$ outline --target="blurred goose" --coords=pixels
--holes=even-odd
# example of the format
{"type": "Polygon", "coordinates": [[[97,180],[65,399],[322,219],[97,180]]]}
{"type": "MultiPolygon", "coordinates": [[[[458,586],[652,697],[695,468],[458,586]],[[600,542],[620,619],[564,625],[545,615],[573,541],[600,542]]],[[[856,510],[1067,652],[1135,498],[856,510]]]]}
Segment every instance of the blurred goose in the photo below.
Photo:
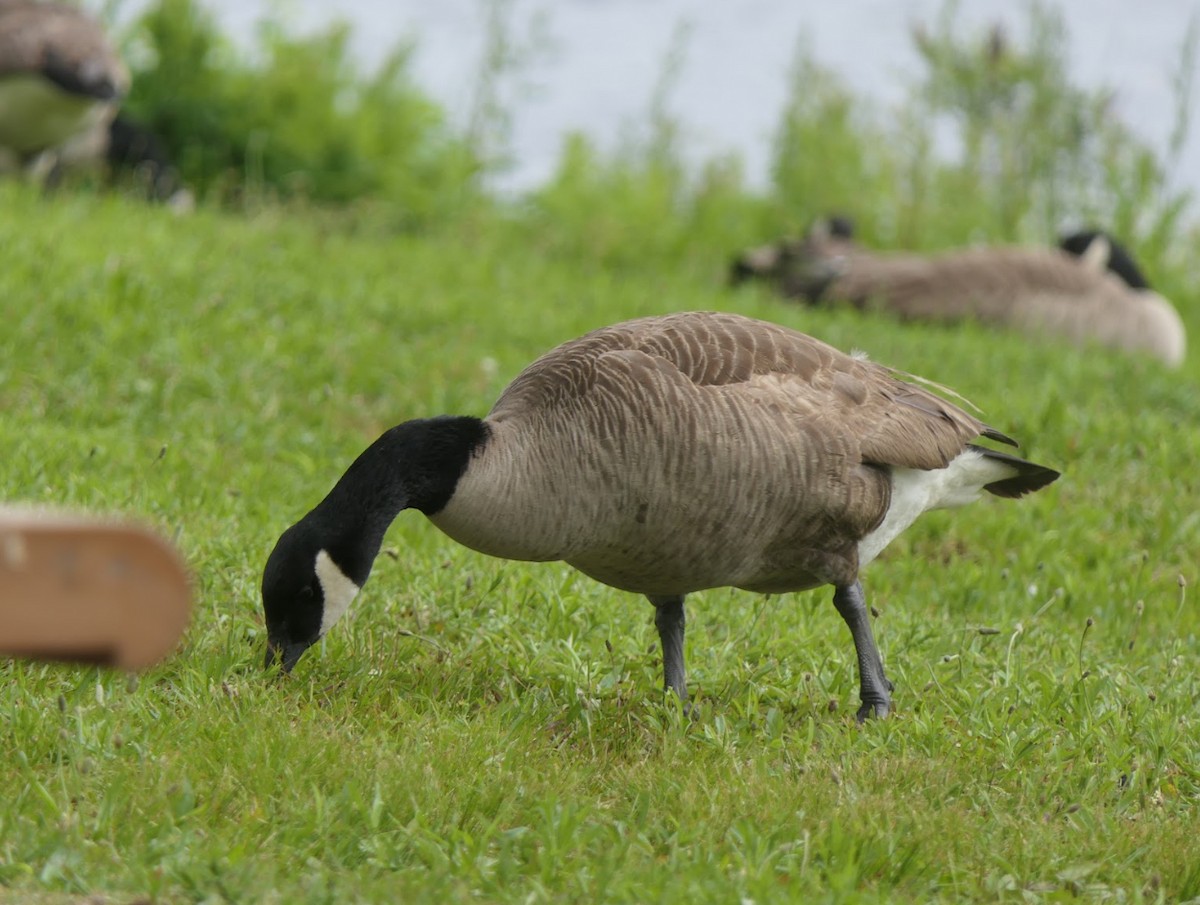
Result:
{"type": "Polygon", "coordinates": [[[184,183],[163,142],[149,127],[121,110],[108,122],[97,123],[88,131],[71,139],[56,150],[58,167],[49,174],[48,181],[53,183],[70,171],[99,171],[109,184],[120,184],[132,189],[147,200],[162,202],[177,212],[186,213],[194,209],[195,199],[193,193],[184,183]]]}
{"type": "Polygon", "coordinates": [[[1037,335],[1050,334],[1081,345],[1092,341],[1121,351],[1150,354],[1172,368],[1182,364],[1186,353],[1186,329],[1170,302],[1150,291],[1128,252],[1100,232],[1080,233],[1063,240],[1061,248],[1007,247],[962,248],[933,254],[872,252],[857,245],[845,220],[832,227],[819,224],[803,240],[786,240],[746,251],[734,263],[730,279],[735,283],[758,277],[775,283],[784,295],[815,303],[827,300],[844,301],[861,308],[877,306],[906,319],[953,321],[971,318],[1037,335]]]}
{"type": "Polygon", "coordinates": [[[973,443],[977,437],[1013,442],[967,413],[890,370],[783,327],[730,314],[683,313],[616,324],[557,347],[530,365],[507,387],[486,418],[446,416],[406,422],[387,431],[361,454],[321,502],[280,537],[265,566],[261,588],[268,636],[267,664],[280,657],[285,671],[340,618],[365,583],[389,525],[401,510],[416,509],[457,542],[488,555],[526,561],[563,561],[609,586],[645,595],[656,608],[655,622],[662,645],[665,686],[687,701],[684,661],[684,595],[724,585],[771,594],[833,585],[835,605],[849,627],[858,655],[862,704],[858,718],[889,713],[891,692],[872,633],[858,572],[926,510],[964,505],[985,492],[1015,498],[1055,481],[1058,472],[973,443]]]}
{"type": "Polygon", "coordinates": [[[66,4],[31,0],[0,0],[0,150],[7,152],[10,165],[23,166],[43,152],[53,149],[111,119],[129,86],[129,74],[98,22],[80,9],[66,4]]]}

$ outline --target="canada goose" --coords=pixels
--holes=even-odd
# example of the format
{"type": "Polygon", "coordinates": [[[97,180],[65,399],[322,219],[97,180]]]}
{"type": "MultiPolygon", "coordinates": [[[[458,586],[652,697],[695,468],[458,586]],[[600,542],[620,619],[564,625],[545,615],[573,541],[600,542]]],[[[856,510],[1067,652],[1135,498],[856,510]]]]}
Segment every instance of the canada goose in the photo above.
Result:
{"type": "Polygon", "coordinates": [[[136,178],[151,199],[163,202],[177,209],[189,209],[195,205],[192,193],[184,184],[163,143],[149,127],[120,112],[111,122],[107,131],[108,138],[105,148],[105,159],[112,173],[130,173],[136,178]]]}
{"type": "Polygon", "coordinates": [[[747,251],[734,262],[731,278],[735,283],[757,276],[777,284],[783,295],[815,303],[830,300],[847,302],[857,307],[877,306],[906,319],[954,321],[970,318],[1031,333],[1054,335],[1078,344],[1093,342],[1115,349],[1152,355],[1173,368],[1183,363],[1186,351],[1186,330],[1173,305],[1148,289],[1127,251],[1105,239],[1075,238],[1061,248],[1009,247],[962,248],[933,254],[872,252],[857,245],[844,231],[818,227],[802,240],[787,240],[747,251]],[[1143,286],[1134,286],[1121,277],[1140,278],[1143,286]]]}
{"type": "Polygon", "coordinates": [[[111,118],[129,86],[129,74],[98,22],[80,9],[67,4],[32,0],[0,0],[0,148],[7,152],[10,165],[24,166],[41,154],[111,118]]]}
{"type": "Polygon", "coordinates": [[[280,656],[285,671],[342,616],[367,579],[386,530],[400,511],[414,507],[457,542],[489,555],[525,561],[563,561],[600,582],[650,598],[662,646],[665,686],[687,701],[683,651],[685,594],[725,585],[768,594],[834,585],[834,603],[850,629],[858,656],[862,704],[858,718],[889,713],[890,689],[872,633],[858,572],[923,511],[967,504],[983,491],[1014,498],[1051,483],[1058,472],[970,442],[979,436],[1014,443],[976,418],[883,367],[781,326],[730,314],[684,313],[618,323],[562,345],[533,362],[505,389],[487,417],[449,416],[405,422],[387,431],[361,454],[322,501],[281,536],[264,566],[262,593],[268,637],[267,665],[280,656]]]}
{"type": "Polygon", "coordinates": [[[164,145],[150,128],[121,110],[108,122],[97,122],[90,130],[67,141],[57,149],[58,165],[50,174],[53,181],[62,176],[64,171],[103,170],[107,183],[126,183],[148,200],[161,202],[179,212],[190,212],[195,206],[194,194],[183,182],[164,145]]]}
{"type": "MultiPolygon", "coordinates": [[[[760,246],[746,250],[733,260],[730,270],[730,284],[736,286],[753,279],[775,280],[783,277],[783,268],[803,246],[794,239],[785,238],[777,243],[760,246]]],[[[811,228],[810,237],[817,234],[826,239],[839,239],[850,241],[854,238],[854,222],[845,216],[835,215],[820,220],[811,228]]]]}

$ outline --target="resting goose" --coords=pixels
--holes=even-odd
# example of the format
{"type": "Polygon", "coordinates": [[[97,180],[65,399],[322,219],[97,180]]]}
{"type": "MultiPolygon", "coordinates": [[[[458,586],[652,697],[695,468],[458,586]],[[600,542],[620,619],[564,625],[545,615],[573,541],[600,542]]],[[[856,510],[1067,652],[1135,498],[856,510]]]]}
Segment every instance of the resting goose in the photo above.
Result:
{"type": "Polygon", "coordinates": [[[532,363],[505,389],[487,417],[447,416],[405,422],[387,431],[361,454],[321,502],[280,537],[265,566],[261,588],[268,636],[267,659],[290,671],[305,650],[329,630],[365,584],[389,523],[404,509],[418,509],[451,538],[479,552],[520,561],[563,561],[604,584],[645,595],[656,608],[666,687],[687,700],[683,650],[685,594],[726,585],[764,594],[834,585],[834,603],[850,629],[858,656],[862,704],[858,718],[889,713],[891,691],[872,633],[858,572],[925,510],[963,505],[985,492],[1015,498],[1055,481],[1058,472],[973,443],[979,437],[1014,443],[978,419],[886,368],[784,327],[731,314],[683,313],[619,323],[565,343],[532,363]]]}
{"type": "Polygon", "coordinates": [[[129,73],[96,20],[76,7],[62,3],[27,0],[0,0],[0,148],[8,154],[10,165],[24,166],[44,151],[55,149],[74,137],[82,135],[111,119],[129,86],[129,73]]]}
{"type": "Polygon", "coordinates": [[[1172,368],[1181,365],[1186,355],[1186,330],[1174,306],[1148,288],[1128,253],[1102,234],[1088,233],[1064,240],[1061,248],[1013,247],[961,248],[933,254],[870,251],[856,244],[845,227],[831,229],[818,225],[803,240],[789,240],[748,250],[735,260],[730,277],[734,283],[758,277],[775,283],[783,295],[810,302],[841,301],[862,308],[878,307],[906,319],[944,321],[976,320],[1033,334],[1056,336],[1080,345],[1091,342],[1119,350],[1151,355],[1172,368]],[[1134,274],[1142,281],[1140,286],[1126,281],[1134,274]]]}

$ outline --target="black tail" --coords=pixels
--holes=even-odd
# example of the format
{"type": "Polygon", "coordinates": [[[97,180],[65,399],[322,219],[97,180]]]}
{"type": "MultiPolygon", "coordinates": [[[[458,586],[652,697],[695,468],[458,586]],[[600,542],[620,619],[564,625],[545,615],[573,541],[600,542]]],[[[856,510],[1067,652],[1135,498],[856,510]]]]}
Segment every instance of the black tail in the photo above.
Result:
{"type": "Polygon", "coordinates": [[[1008,498],[1018,498],[1028,493],[1040,490],[1060,477],[1060,472],[1025,460],[1007,453],[979,446],[970,447],[979,452],[986,458],[1006,464],[1015,469],[1017,473],[1011,477],[984,485],[984,489],[997,496],[1008,498]]]}

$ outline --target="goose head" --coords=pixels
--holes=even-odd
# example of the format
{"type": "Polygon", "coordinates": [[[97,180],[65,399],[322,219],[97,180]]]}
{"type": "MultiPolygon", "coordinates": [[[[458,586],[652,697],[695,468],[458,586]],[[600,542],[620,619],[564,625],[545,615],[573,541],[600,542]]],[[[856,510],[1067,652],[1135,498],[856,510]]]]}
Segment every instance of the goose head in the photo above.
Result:
{"type": "Polygon", "coordinates": [[[730,284],[736,286],[752,279],[760,279],[778,286],[784,295],[812,302],[819,301],[828,286],[844,272],[847,257],[855,250],[852,220],[843,216],[835,215],[817,221],[802,239],[784,237],[775,243],[749,249],[735,259],[730,269],[730,284]]]}
{"type": "Polygon", "coordinates": [[[430,515],[440,511],[449,501],[474,452],[486,442],[489,428],[478,418],[445,416],[406,422],[385,432],[356,459],[322,502],[280,536],[264,568],[261,590],[268,641],[265,666],[280,660],[283,671],[289,672],[307,649],[317,642],[348,609],[368,578],[388,527],[401,510],[413,508],[430,515]]]}
{"type": "Polygon", "coordinates": [[[769,279],[778,271],[783,247],[793,240],[785,239],[779,242],[750,248],[738,255],[730,265],[729,284],[735,287],[754,279],[769,279]]]}
{"type": "Polygon", "coordinates": [[[1109,271],[1121,279],[1132,289],[1145,290],[1150,288],[1148,281],[1127,248],[1103,230],[1087,229],[1068,234],[1060,239],[1059,248],[1080,260],[1085,266],[1100,271],[1109,271]]]}
{"type": "Polygon", "coordinates": [[[262,596],[267,633],[266,668],[279,659],[284,671],[289,673],[306,649],[320,639],[324,618],[325,594],[316,570],[316,554],[313,555],[311,564],[305,565],[306,551],[312,550],[312,541],[297,535],[298,523],[282,535],[267,561],[262,582],[262,596]]]}
{"type": "Polygon", "coordinates": [[[370,562],[353,570],[356,578],[351,578],[346,567],[338,563],[330,551],[321,517],[307,517],[284,532],[269,557],[263,574],[262,595],[268,638],[266,666],[279,659],[283,670],[288,673],[306,650],[320,639],[348,609],[370,571],[370,562]]]}

